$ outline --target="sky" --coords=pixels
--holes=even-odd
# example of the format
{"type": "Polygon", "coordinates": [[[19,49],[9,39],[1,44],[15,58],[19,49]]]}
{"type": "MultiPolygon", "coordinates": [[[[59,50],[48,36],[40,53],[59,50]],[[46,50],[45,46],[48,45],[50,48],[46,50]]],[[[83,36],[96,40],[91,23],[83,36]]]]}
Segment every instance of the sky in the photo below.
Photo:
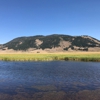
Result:
{"type": "Polygon", "coordinates": [[[98,39],[100,40],[100,0],[0,0],[0,44],[6,43],[7,42],[17,37],[28,36],[43,35],[58,34],[62,34],[74,36],[88,35],[98,39]]]}

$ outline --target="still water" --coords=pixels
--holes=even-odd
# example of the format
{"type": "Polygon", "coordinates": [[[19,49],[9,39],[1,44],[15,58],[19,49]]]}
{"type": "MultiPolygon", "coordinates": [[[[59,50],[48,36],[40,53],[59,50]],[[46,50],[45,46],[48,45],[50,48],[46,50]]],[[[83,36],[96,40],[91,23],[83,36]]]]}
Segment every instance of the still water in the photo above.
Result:
{"type": "Polygon", "coordinates": [[[96,62],[79,62],[65,61],[61,61],[41,62],[8,62],[0,61],[0,100],[100,100],[100,63],[96,62]]]}

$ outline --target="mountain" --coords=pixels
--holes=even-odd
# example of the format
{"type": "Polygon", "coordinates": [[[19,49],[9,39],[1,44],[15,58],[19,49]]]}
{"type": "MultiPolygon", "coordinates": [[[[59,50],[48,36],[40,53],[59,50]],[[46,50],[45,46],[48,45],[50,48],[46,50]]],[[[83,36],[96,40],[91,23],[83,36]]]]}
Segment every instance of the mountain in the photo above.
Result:
{"type": "Polygon", "coordinates": [[[2,43],[1,45],[0,43],[0,49],[4,48],[3,47],[2,43]]]}
{"type": "Polygon", "coordinates": [[[30,50],[32,51],[37,50],[41,50],[39,49],[49,51],[51,50],[52,51],[68,51],[72,50],[77,51],[90,51],[94,50],[95,51],[99,51],[100,49],[100,41],[90,36],[85,35],[79,36],[61,35],[55,34],[52,35],[44,36],[40,35],[27,37],[19,37],[12,40],[2,45],[0,45],[0,49],[5,50],[9,49],[18,50],[26,50],[24,51],[30,50]]]}

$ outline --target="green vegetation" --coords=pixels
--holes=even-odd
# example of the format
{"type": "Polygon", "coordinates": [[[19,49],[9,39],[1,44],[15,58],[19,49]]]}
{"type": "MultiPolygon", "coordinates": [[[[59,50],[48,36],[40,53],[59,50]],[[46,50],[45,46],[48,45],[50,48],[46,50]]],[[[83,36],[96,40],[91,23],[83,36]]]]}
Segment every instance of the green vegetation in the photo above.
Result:
{"type": "Polygon", "coordinates": [[[72,45],[74,45],[80,47],[96,47],[96,42],[95,42],[90,39],[85,38],[78,36],[79,37],[75,37],[73,43],[72,41],[72,45]]]}
{"type": "Polygon", "coordinates": [[[33,54],[24,54],[26,53],[18,54],[0,54],[0,60],[7,61],[47,61],[60,60],[64,60],[68,61],[66,60],[81,61],[93,61],[100,62],[100,53],[99,52],[97,53],[90,53],[86,52],[88,53],[84,52],[82,53],[78,53],[72,52],[74,53],[65,53],[59,54],[61,53],[56,54],[58,53],[54,54],[53,53],[49,54],[51,53],[47,54],[39,54],[41,53],[33,54]]]}
{"type": "MultiPolygon", "coordinates": [[[[74,50],[74,46],[87,48],[90,47],[100,47],[100,43],[99,43],[100,41],[96,39],[91,37],[92,38],[85,38],[81,36],[74,36],[76,37],[67,35],[62,35],[52,34],[54,35],[42,36],[41,35],[26,37],[22,37],[16,38],[7,43],[3,44],[4,47],[8,47],[8,49],[21,50],[27,51],[27,49],[31,48],[40,49],[38,48],[45,50],[43,49],[49,48],[49,49],[57,47],[60,47],[59,43],[62,41],[66,41],[71,43],[71,44],[68,48],[67,46],[63,49],[65,50],[69,50],[67,49],[71,47],[72,50],[74,50]],[[36,44],[36,39],[37,39],[43,42],[43,43],[38,46],[36,44]]],[[[85,50],[80,50],[83,51],[88,51],[88,49],[83,49],[85,50]]]]}

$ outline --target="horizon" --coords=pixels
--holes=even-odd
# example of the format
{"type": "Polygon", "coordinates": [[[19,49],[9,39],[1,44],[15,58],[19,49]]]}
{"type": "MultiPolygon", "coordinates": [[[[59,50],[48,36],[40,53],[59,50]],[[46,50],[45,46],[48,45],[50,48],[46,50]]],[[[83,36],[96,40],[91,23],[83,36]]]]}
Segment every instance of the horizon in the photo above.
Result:
{"type": "MultiPolygon", "coordinates": [[[[45,35],[41,35],[37,34],[39,35],[32,35],[35,36],[44,36],[57,35],[66,35],[71,36],[73,35],[63,34],[51,34],[45,35]]],[[[14,39],[22,37],[32,37],[30,36],[18,36],[20,37],[16,37],[6,42],[6,43],[9,42],[13,40],[14,39]]],[[[88,36],[93,37],[89,35],[75,35],[72,37],[83,36],[88,36]]],[[[0,42],[0,45],[5,44],[5,43],[3,43],[1,44],[0,42]]],[[[94,38],[98,40],[100,40],[94,37],[92,38],[94,38]]]]}
{"type": "Polygon", "coordinates": [[[2,44],[6,43],[11,40],[18,37],[29,36],[42,35],[61,34],[75,36],[87,35],[95,38],[99,40],[100,40],[100,22],[99,18],[100,14],[100,1],[98,0],[83,0],[85,1],[77,0],[49,0],[25,0],[1,0],[0,3],[0,15],[1,13],[0,20],[0,36],[1,34],[0,44],[2,44]]]}

